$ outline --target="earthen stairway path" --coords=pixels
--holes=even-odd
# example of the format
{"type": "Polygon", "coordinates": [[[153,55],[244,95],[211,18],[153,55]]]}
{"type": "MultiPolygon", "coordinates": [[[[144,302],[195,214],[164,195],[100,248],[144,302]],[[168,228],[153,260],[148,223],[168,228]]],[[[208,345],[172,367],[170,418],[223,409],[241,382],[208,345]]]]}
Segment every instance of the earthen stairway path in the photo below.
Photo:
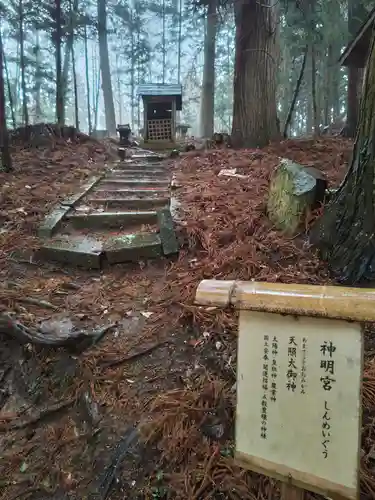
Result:
{"type": "Polygon", "coordinates": [[[173,228],[173,223],[170,210],[171,196],[170,190],[171,186],[170,177],[167,166],[160,155],[139,153],[112,166],[104,176],[92,180],[82,187],[80,192],[59,204],[40,226],[38,235],[43,240],[37,257],[87,268],[101,268],[105,261],[112,264],[174,254],[178,252],[178,244],[173,228]]]}

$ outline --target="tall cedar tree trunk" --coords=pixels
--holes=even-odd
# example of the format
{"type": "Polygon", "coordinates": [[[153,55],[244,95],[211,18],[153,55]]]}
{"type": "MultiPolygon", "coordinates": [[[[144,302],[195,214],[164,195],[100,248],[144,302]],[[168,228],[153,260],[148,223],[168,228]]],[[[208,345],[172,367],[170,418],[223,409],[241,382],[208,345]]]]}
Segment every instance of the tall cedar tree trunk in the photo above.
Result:
{"type": "Polygon", "coordinates": [[[313,128],[313,111],[312,94],[310,90],[312,87],[312,81],[311,75],[312,77],[311,64],[311,60],[310,58],[310,62],[307,81],[308,86],[306,94],[306,134],[308,135],[312,134],[313,128]]]}
{"type": "Polygon", "coordinates": [[[116,76],[117,90],[118,110],[118,123],[120,124],[124,123],[122,121],[122,104],[121,91],[120,70],[120,65],[119,61],[120,57],[118,53],[116,53],[116,76]]]}
{"type": "Polygon", "coordinates": [[[295,90],[293,96],[285,123],[283,134],[283,138],[287,138],[288,134],[288,130],[291,124],[294,110],[298,97],[302,82],[305,70],[308,52],[308,46],[306,46],[305,51],[303,57],[302,63],[299,76],[297,81],[295,90]]]}
{"type": "Polygon", "coordinates": [[[93,130],[97,130],[97,105],[96,107],[97,101],[97,89],[100,88],[100,63],[98,68],[98,58],[96,52],[96,47],[91,43],[91,65],[92,69],[91,73],[92,77],[92,106],[94,122],[93,123],[93,130]]]}
{"type": "Polygon", "coordinates": [[[182,0],[179,0],[179,6],[178,27],[178,57],[177,80],[180,85],[181,82],[181,56],[182,36],[182,0]]]}
{"type": "Polygon", "coordinates": [[[5,56],[5,54],[3,54],[3,62],[5,73],[7,85],[8,93],[8,97],[9,105],[11,110],[12,122],[13,128],[16,128],[16,124],[15,109],[13,96],[9,73],[8,69],[7,60],[5,56]]]}
{"type": "Polygon", "coordinates": [[[23,122],[25,126],[29,126],[29,121],[27,100],[26,79],[26,64],[24,50],[24,13],[23,0],[19,0],[19,28],[20,50],[20,55],[21,77],[22,100],[23,118],[23,122]]]}
{"type": "MultiPolygon", "coordinates": [[[[78,0],[74,0],[72,4],[72,0],[69,0],[69,16],[70,20],[69,33],[69,39],[72,41],[69,45],[71,54],[72,64],[73,83],[74,95],[75,122],[76,130],[79,130],[79,113],[78,98],[77,79],[76,68],[75,55],[74,44],[75,40],[74,33],[75,35],[76,17],[78,9],[78,0]]],[[[63,69],[64,91],[64,100],[65,102],[67,91],[67,74],[65,77],[63,69]]]]}
{"type": "Polygon", "coordinates": [[[38,123],[42,120],[41,97],[42,78],[41,75],[41,50],[39,36],[39,30],[36,31],[35,52],[35,59],[36,63],[35,72],[34,95],[35,107],[35,116],[34,123],[38,123]]]}
{"type": "Polygon", "coordinates": [[[99,110],[99,105],[100,85],[100,69],[98,72],[97,83],[95,92],[94,103],[94,130],[97,130],[98,126],[99,110]]]}
{"type": "Polygon", "coordinates": [[[313,110],[313,114],[314,134],[315,136],[319,136],[320,132],[319,119],[318,109],[317,96],[316,70],[316,53],[315,48],[313,43],[311,49],[311,64],[312,74],[311,83],[312,85],[311,90],[313,110]]]}
{"type": "Polygon", "coordinates": [[[63,88],[64,102],[66,102],[67,93],[68,89],[69,71],[69,65],[71,56],[73,59],[74,45],[74,34],[75,30],[76,18],[78,10],[78,0],[73,1],[69,0],[69,30],[65,46],[63,65],[62,74],[62,82],[63,88]]]}
{"type": "MultiPolygon", "coordinates": [[[[12,88],[13,100],[15,109],[18,109],[19,92],[20,86],[19,84],[20,80],[20,63],[16,64],[16,75],[14,81],[14,85],[13,83],[12,88]]],[[[18,40],[17,39],[16,61],[20,61],[20,45],[18,40]]]]}
{"type": "Polygon", "coordinates": [[[69,66],[71,54],[73,43],[73,37],[71,32],[69,28],[69,32],[66,41],[64,49],[64,55],[62,65],[62,84],[63,88],[64,102],[66,102],[67,91],[69,78],[69,66]]]}
{"type": "Polygon", "coordinates": [[[204,47],[204,53],[203,76],[200,113],[200,117],[201,137],[212,137],[214,132],[214,104],[215,82],[215,63],[216,43],[217,21],[217,0],[209,0],[208,4],[206,25],[204,47]]]}
{"type": "MultiPolygon", "coordinates": [[[[358,69],[352,66],[351,65],[348,69],[347,109],[347,121],[345,129],[345,136],[350,137],[354,137],[356,132],[358,114],[359,96],[358,98],[359,78],[360,74],[358,69]]],[[[350,39],[353,39],[367,16],[367,12],[362,3],[361,0],[349,0],[348,5],[348,26],[350,39]]]]}
{"type": "Polygon", "coordinates": [[[79,114],[78,95],[77,76],[76,72],[75,53],[74,47],[74,43],[73,42],[72,49],[72,66],[73,78],[74,98],[75,120],[75,126],[78,132],[79,128],[79,114]]]}
{"type": "Polygon", "coordinates": [[[90,135],[92,132],[91,108],[90,103],[90,84],[89,75],[88,52],[88,45],[87,30],[87,26],[85,22],[84,29],[84,44],[85,64],[85,68],[86,90],[87,108],[88,130],[90,135]]]}
{"type": "Polygon", "coordinates": [[[165,0],[162,0],[162,81],[163,85],[165,83],[166,63],[166,35],[165,31],[166,27],[165,0]]]}
{"type": "Polygon", "coordinates": [[[332,272],[342,283],[355,284],[363,280],[375,278],[375,239],[374,235],[375,219],[375,192],[374,188],[375,178],[375,31],[372,38],[367,68],[365,73],[358,125],[351,163],[347,174],[335,196],[327,207],[322,217],[312,230],[311,241],[319,246],[323,257],[327,262],[332,272]]]}
{"type": "MultiPolygon", "coordinates": [[[[131,29],[130,31],[131,55],[130,82],[130,88],[131,110],[131,129],[134,130],[135,116],[135,66],[136,62],[135,51],[135,47],[134,24],[134,14],[132,9],[131,11],[130,25],[131,29]]],[[[164,82],[164,71],[165,67],[163,62],[163,84],[164,82]]],[[[163,55],[164,53],[164,44],[163,46],[163,55]]]]}
{"type": "Polygon", "coordinates": [[[331,111],[332,107],[332,89],[333,85],[332,80],[332,69],[334,61],[333,58],[333,50],[332,43],[329,43],[325,59],[325,71],[324,75],[325,81],[324,104],[323,114],[324,121],[324,125],[329,125],[332,121],[331,111]]]}
{"type": "Polygon", "coordinates": [[[107,23],[106,0],[97,0],[98,18],[99,53],[100,59],[100,65],[102,80],[102,87],[104,100],[106,124],[106,128],[109,136],[116,136],[116,121],[112,87],[108,48],[107,33],[107,23]]]}
{"type": "Polygon", "coordinates": [[[55,0],[55,10],[54,14],[55,18],[55,34],[54,32],[55,40],[55,47],[56,55],[55,53],[56,63],[56,120],[59,126],[64,126],[65,118],[64,93],[63,85],[62,68],[61,52],[62,38],[62,21],[61,0],[55,0]]]}
{"type": "Polygon", "coordinates": [[[280,137],[277,121],[276,96],[278,61],[277,3],[272,0],[263,0],[259,2],[252,0],[236,0],[235,5],[236,41],[233,114],[232,141],[234,147],[264,147],[271,141],[276,140],[280,137]]]}
{"type": "Polygon", "coordinates": [[[11,157],[10,152],[9,143],[9,139],[6,121],[5,93],[4,70],[4,52],[3,47],[1,29],[0,25],[0,144],[2,169],[6,172],[10,172],[13,170],[11,157]]]}
{"type": "MultiPolygon", "coordinates": [[[[137,43],[136,41],[137,46],[136,50],[137,54],[141,54],[140,39],[140,31],[141,23],[139,7],[140,7],[139,2],[136,2],[136,25],[137,39],[137,43]]],[[[141,121],[140,110],[140,102],[139,98],[138,98],[135,105],[137,109],[137,128],[139,131],[141,121]]],[[[141,58],[137,57],[137,84],[138,88],[141,82],[141,72],[140,59],[141,58]]]]}

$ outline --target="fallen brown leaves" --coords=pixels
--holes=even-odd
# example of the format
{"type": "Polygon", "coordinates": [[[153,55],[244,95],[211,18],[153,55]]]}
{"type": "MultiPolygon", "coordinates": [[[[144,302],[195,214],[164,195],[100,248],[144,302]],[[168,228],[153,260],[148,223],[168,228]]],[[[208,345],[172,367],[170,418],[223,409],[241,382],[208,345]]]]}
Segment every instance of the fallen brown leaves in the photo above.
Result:
{"type": "MultiPolygon", "coordinates": [[[[207,278],[308,283],[322,283],[329,282],[325,268],[308,245],[304,233],[293,239],[286,239],[274,228],[265,215],[268,187],[272,172],[279,161],[278,156],[260,151],[246,151],[216,150],[194,158],[187,156],[177,164],[178,195],[183,213],[180,231],[186,246],[178,262],[171,265],[167,275],[166,300],[163,306],[173,300],[181,306],[181,318],[192,317],[201,325],[205,317],[208,326],[213,326],[212,321],[221,324],[224,314],[191,306],[196,287],[200,280],[207,278]],[[235,169],[241,177],[218,175],[222,169],[235,169]]],[[[328,141],[327,151],[323,154],[336,164],[347,149],[346,143],[340,149],[336,143],[337,153],[333,155],[331,141],[328,141]]],[[[330,176],[338,183],[345,170],[345,164],[341,163],[341,170],[330,176]]]]}
{"type": "Polygon", "coordinates": [[[0,260],[4,259],[5,253],[31,245],[35,236],[37,225],[54,205],[70,194],[76,193],[81,182],[103,170],[104,164],[110,156],[107,146],[96,141],[90,140],[70,140],[58,139],[53,141],[52,147],[15,149],[12,153],[14,171],[8,173],[0,172],[0,245],[1,249],[0,260]]]}
{"type": "Polygon", "coordinates": [[[194,388],[171,391],[156,398],[150,409],[153,420],[151,424],[145,424],[140,428],[147,444],[157,447],[160,453],[160,459],[157,465],[163,471],[168,463],[168,471],[177,471],[173,473],[167,472],[164,478],[173,488],[177,499],[203,500],[214,498],[215,490],[229,499],[257,498],[253,495],[249,497],[252,487],[251,477],[234,464],[230,456],[232,452],[232,443],[234,394],[224,382],[205,378],[196,381],[194,388]]]}
{"type": "MultiPolygon", "coordinates": [[[[163,308],[174,303],[179,309],[178,321],[193,323],[200,335],[205,331],[211,332],[236,329],[236,317],[232,313],[192,305],[197,285],[201,280],[207,278],[308,283],[320,284],[329,282],[325,267],[309,247],[303,234],[296,238],[288,240],[275,230],[264,215],[270,176],[278,160],[275,154],[323,169],[330,181],[331,187],[337,185],[344,176],[350,148],[349,142],[328,139],[320,142],[289,141],[262,152],[222,150],[201,154],[195,158],[190,155],[180,161],[177,177],[182,215],[181,231],[189,248],[168,271],[163,308]],[[236,168],[238,173],[245,176],[240,178],[219,176],[220,169],[236,168]]],[[[174,391],[158,396],[151,408],[151,421],[144,427],[146,439],[160,449],[159,468],[180,471],[168,475],[167,482],[173,498],[203,499],[224,498],[262,499],[278,497],[278,486],[273,482],[256,475],[244,474],[222,450],[233,444],[230,437],[223,441],[202,437],[202,426],[221,408],[226,408],[219,421],[231,427],[235,403],[229,387],[220,382],[204,379],[183,391],[174,391]]],[[[373,435],[375,399],[374,367],[373,360],[366,365],[363,388],[363,403],[366,413],[363,448],[365,452],[361,462],[361,498],[374,498],[375,485],[374,470],[375,439],[373,435]]]]}
{"type": "MultiPolygon", "coordinates": [[[[233,383],[222,373],[212,372],[206,365],[205,351],[197,348],[204,332],[222,341],[223,349],[214,356],[235,362],[235,333],[238,321],[234,312],[195,306],[193,302],[197,284],[205,278],[311,283],[319,284],[330,282],[325,267],[309,247],[304,232],[294,239],[285,239],[272,226],[264,213],[270,176],[280,156],[321,168],[334,187],[344,176],[351,143],[337,139],[326,139],[321,141],[287,141],[263,151],[241,151],[219,150],[180,157],[173,169],[180,187],[176,191],[181,207],[180,236],[183,247],[178,260],[162,266],[117,267],[95,274],[72,271],[68,274],[52,273],[36,270],[25,276],[20,289],[24,295],[46,300],[73,317],[87,315],[91,321],[121,321],[132,310],[153,312],[139,332],[110,337],[78,358],[78,375],[68,380],[62,391],[65,398],[72,398],[88,388],[105,415],[107,429],[118,435],[125,424],[132,420],[141,421],[144,440],[154,451],[155,470],[163,471],[163,485],[168,487],[168,499],[203,500],[222,498],[259,500],[278,497],[278,486],[264,477],[245,472],[232,462],[235,401],[233,383]],[[148,373],[148,366],[138,361],[132,365],[116,364],[116,360],[131,359],[135,348],[140,351],[172,337],[183,336],[182,327],[188,327],[194,342],[184,349],[184,372],[194,356],[193,373],[184,378],[182,387],[168,390],[169,366],[178,354],[172,350],[163,351],[162,364],[155,373],[148,373]],[[220,169],[235,169],[242,177],[219,176],[220,169]],[[155,393],[142,392],[148,382],[155,393]],[[197,377],[194,363],[204,368],[197,377]]],[[[48,475],[50,486],[60,484],[66,489],[80,487],[80,493],[87,493],[85,487],[90,479],[90,462],[99,452],[87,447],[82,439],[72,435],[73,424],[65,419],[46,430],[39,429],[34,442],[48,441],[48,459],[53,471],[47,475],[46,462],[38,464],[34,446],[30,453],[39,483],[48,475]],[[87,472],[75,466],[78,460],[87,461],[87,472]]],[[[374,474],[373,470],[375,383],[374,365],[371,356],[366,365],[363,389],[364,405],[363,450],[361,474],[363,500],[374,497],[374,474]]],[[[6,220],[14,237],[32,235],[46,203],[53,204],[53,194],[46,176],[50,169],[45,165],[38,184],[42,200],[26,198],[21,180],[11,189],[24,193],[20,201],[9,205],[12,210],[24,206],[27,215],[17,215],[6,220]],[[40,209],[34,216],[30,209],[30,202],[40,209]]],[[[16,294],[2,291],[3,304],[21,314],[26,322],[34,322],[46,313],[30,304],[26,310],[17,300],[16,294]]],[[[34,353],[36,366],[43,366],[49,381],[48,394],[61,396],[49,372],[52,362],[45,353],[34,353]]],[[[68,176],[70,193],[77,179],[65,165],[50,170],[59,189],[65,189],[59,175],[68,176]]],[[[144,479],[140,493],[143,498],[153,498],[160,481],[154,476],[144,479]]],[[[29,443],[24,437],[16,461],[11,461],[0,472],[13,476],[29,443]]],[[[31,168],[22,183],[36,186],[31,168]]],[[[8,249],[15,248],[11,239],[4,241],[8,249]]],[[[205,342],[207,350],[215,350],[214,343],[205,342]]],[[[4,262],[4,277],[9,269],[9,261],[4,262]]],[[[6,174],[6,179],[16,182],[14,174],[6,174]]]]}

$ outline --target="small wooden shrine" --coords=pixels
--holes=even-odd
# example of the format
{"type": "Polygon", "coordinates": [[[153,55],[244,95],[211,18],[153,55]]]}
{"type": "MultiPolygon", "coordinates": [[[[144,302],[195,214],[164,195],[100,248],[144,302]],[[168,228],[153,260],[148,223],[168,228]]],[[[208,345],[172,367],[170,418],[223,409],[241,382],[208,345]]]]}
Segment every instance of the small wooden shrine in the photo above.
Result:
{"type": "Polygon", "coordinates": [[[182,110],[182,86],[178,84],[155,84],[152,83],[139,85],[138,92],[143,101],[144,129],[143,136],[144,142],[158,141],[169,142],[174,142],[176,138],[176,111],[182,110]]]}
{"type": "Polygon", "coordinates": [[[342,66],[349,67],[353,67],[361,69],[365,68],[369,51],[375,20],[375,7],[369,14],[366,20],[361,27],[354,38],[350,42],[340,57],[339,61],[342,66]]]}

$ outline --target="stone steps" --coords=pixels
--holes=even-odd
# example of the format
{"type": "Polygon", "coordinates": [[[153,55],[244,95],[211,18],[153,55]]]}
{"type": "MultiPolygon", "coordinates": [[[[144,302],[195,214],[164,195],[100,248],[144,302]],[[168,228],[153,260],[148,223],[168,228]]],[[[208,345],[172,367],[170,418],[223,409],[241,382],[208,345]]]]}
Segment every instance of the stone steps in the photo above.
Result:
{"type": "Polygon", "coordinates": [[[130,175],[134,177],[138,176],[142,178],[145,177],[152,177],[150,178],[159,177],[164,177],[168,178],[168,172],[164,169],[158,169],[154,168],[150,169],[139,169],[139,170],[132,168],[130,169],[116,168],[111,170],[110,174],[117,176],[126,176],[130,175]]]}
{"type": "Polygon", "coordinates": [[[165,189],[169,189],[170,181],[167,179],[136,179],[129,177],[130,178],[115,177],[107,176],[100,184],[102,188],[107,186],[134,187],[152,188],[154,187],[159,188],[163,187],[165,189]]]}
{"type": "Polygon", "coordinates": [[[114,228],[129,227],[142,224],[155,224],[157,221],[157,211],[146,210],[142,211],[138,210],[136,211],[115,211],[97,212],[93,211],[89,213],[80,213],[76,211],[71,213],[66,216],[66,220],[76,229],[83,229],[87,228],[92,229],[98,229],[105,228],[109,229],[114,228]]]}
{"type": "Polygon", "coordinates": [[[178,246],[170,210],[171,200],[170,176],[167,168],[160,161],[163,155],[145,154],[141,152],[117,164],[79,196],[70,197],[67,204],[62,201],[40,228],[40,237],[44,240],[37,257],[58,262],[93,269],[100,269],[103,265],[134,261],[178,253],[178,246]]]}
{"type": "Polygon", "coordinates": [[[73,234],[61,235],[44,242],[43,246],[38,250],[36,258],[56,262],[63,264],[69,264],[88,269],[101,269],[105,263],[112,264],[124,262],[134,262],[144,259],[158,257],[162,256],[162,246],[160,236],[156,233],[127,233],[114,236],[107,235],[107,239],[100,234],[91,233],[90,235],[80,234],[73,234]]]}
{"type": "Polygon", "coordinates": [[[158,163],[149,163],[151,162],[145,163],[126,162],[122,162],[117,164],[116,164],[115,168],[116,170],[127,171],[144,172],[148,171],[157,170],[164,172],[166,171],[165,167],[163,167],[158,163]]]}
{"type": "Polygon", "coordinates": [[[152,196],[171,196],[168,188],[162,186],[154,187],[144,187],[140,188],[134,187],[125,187],[120,184],[110,185],[106,185],[100,184],[97,188],[93,189],[92,193],[101,193],[105,192],[116,193],[121,193],[122,195],[145,196],[143,195],[152,196]]]}
{"type": "Polygon", "coordinates": [[[142,198],[138,197],[123,197],[125,198],[117,197],[112,198],[106,197],[101,198],[88,198],[86,202],[95,207],[102,206],[106,208],[106,209],[111,208],[124,209],[122,210],[129,209],[129,210],[136,209],[143,209],[145,210],[157,207],[165,207],[169,206],[170,200],[168,197],[146,197],[142,198]]]}
{"type": "Polygon", "coordinates": [[[91,192],[87,198],[89,200],[99,198],[114,198],[123,199],[133,197],[140,199],[146,198],[153,199],[166,198],[170,199],[170,194],[168,190],[162,189],[123,189],[119,188],[114,189],[112,188],[106,189],[99,187],[96,189],[91,191],[91,192]]]}

